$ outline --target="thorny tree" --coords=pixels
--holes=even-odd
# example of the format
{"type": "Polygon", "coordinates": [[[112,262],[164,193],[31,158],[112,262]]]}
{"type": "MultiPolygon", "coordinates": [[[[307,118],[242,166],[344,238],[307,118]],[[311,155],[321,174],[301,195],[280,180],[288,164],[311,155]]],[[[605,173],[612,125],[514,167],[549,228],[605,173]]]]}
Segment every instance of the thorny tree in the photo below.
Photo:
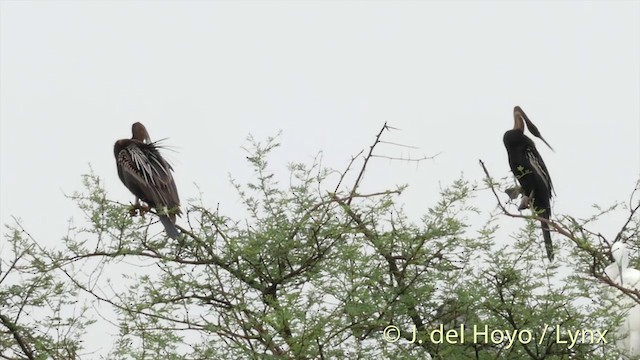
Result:
{"type": "MultiPolygon", "coordinates": [[[[397,199],[405,187],[368,193],[360,192],[366,169],[375,163],[377,148],[385,131],[392,129],[385,124],[364,156],[354,156],[342,172],[325,169],[318,158],[311,164],[290,164],[290,184],[282,186],[268,167],[268,155],[279,146],[273,137],[264,144],[251,140],[249,162],[255,172],[254,182],[243,184],[232,181],[248,214],[247,219],[234,219],[195,200],[188,205],[183,237],[174,241],[156,233],[153,216],[131,219],[126,205],[110,200],[98,177],[92,173],[84,177],[85,191],[72,197],[87,216],[84,227],[71,227],[62,249],[44,249],[19,223],[8,227],[0,277],[0,359],[86,359],[99,357],[84,342],[87,330],[101,332],[107,341],[108,323],[118,334],[105,359],[269,359],[405,358],[466,359],[618,359],[613,335],[620,318],[606,295],[613,285],[640,304],[639,291],[618,286],[604,274],[603,267],[612,262],[609,249],[613,242],[624,241],[637,251],[639,244],[638,198],[602,211],[626,214],[619,234],[612,240],[587,229],[601,214],[585,221],[562,215],[550,224],[562,241],[565,255],[553,265],[542,264],[537,223],[532,217],[508,212],[497,193],[507,179],[495,183],[484,165],[486,189],[460,179],[441,191],[439,200],[415,223],[403,211],[397,199]],[[513,243],[498,246],[495,241],[500,214],[526,218],[526,226],[514,235],[513,243]],[[495,194],[500,211],[481,211],[471,204],[475,194],[485,191],[495,194]],[[573,344],[569,332],[581,329],[607,331],[606,342],[585,340],[573,344]],[[457,329],[457,337],[435,343],[429,335],[438,330],[457,329]],[[470,226],[471,217],[487,220],[477,230],[470,226]],[[96,319],[106,325],[96,330],[90,326],[96,319]],[[571,275],[559,275],[559,262],[571,275]],[[512,342],[506,335],[519,337],[512,342]]],[[[630,266],[640,267],[637,257],[630,266]]]]}

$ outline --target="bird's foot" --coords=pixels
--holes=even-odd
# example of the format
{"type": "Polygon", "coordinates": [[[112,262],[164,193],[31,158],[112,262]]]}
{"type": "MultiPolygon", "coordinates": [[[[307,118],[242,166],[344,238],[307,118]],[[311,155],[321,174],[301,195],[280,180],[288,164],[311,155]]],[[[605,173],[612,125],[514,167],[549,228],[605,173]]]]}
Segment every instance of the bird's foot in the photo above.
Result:
{"type": "Polygon", "coordinates": [[[147,205],[139,205],[139,209],[140,215],[143,219],[145,215],[145,214],[149,212],[151,208],[147,205]]]}
{"type": "Polygon", "coordinates": [[[520,205],[518,208],[518,210],[523,210],[528,208],[529,207],[530,199],[528,196],[523,195],[522,198],[520,205]]]}
{"type": "Polygon", "coordinates": [[[133,217],[139,215],[144,218],[145,214],[150,211],[150,207],[148,205],[144,205],[142,204],[137,200],[135,204],[131,204],[130,210],[129,213],[131,217],[133,217]]]}
{"type": "Polygon", "coordinates": [[[503,191],[509,196],[509,198],[512,200],[516,199],[521,193],[521,187],[517,186],[513,186],[515,187],[508,188],[503,191]]]}

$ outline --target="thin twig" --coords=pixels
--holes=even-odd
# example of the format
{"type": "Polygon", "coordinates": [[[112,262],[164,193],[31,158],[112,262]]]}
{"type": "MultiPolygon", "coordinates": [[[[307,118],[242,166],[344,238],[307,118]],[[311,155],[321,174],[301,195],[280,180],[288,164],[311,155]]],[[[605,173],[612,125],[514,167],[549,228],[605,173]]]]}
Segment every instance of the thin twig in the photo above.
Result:
{"type": "Polygon", "coordinates": [[[426,155],[420,158],[413,158],[395,157],[383,155],[373,155],[370,157],[381,158],[391,160],[403,161],[414,162],[421,162],[421,161],[434,159],[436,157],[442,153],[438,153],[438,154],[431,156],[426,156],[426,155]]]}
{"type": "MultiPolygon", "coordinates": [[[[357,178],[355,182],[350,196],[355,195],[358,185],[359,186],[364,174],[367,165],[372,156],[373,151],[376,146],[379,142],[382,134],[385,130],[389,130],[388,129],[386,121],[376,136],[374,143],[370,147],[369,152],[365,158],[363,165],[357,178]]],[[[346,203],[350,205],[352,200],[353,199],[349,198],[346,203]]]]}

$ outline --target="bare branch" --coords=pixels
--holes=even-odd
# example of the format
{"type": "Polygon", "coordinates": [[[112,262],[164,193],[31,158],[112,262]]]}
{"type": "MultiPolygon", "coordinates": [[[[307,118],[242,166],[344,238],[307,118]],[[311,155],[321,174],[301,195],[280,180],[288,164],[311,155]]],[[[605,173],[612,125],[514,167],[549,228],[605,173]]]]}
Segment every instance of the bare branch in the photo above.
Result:
{"type": "Polygon", "coordinates": [[[403,161],[414,162],[420,162],[425,160],[429,160],[433,159],[441,154],[441,152],[435,155],[431,156],[426,156],[426,155],[420,158],[412,158],[396,157],[381,155],[373,155],[370,157],[381,158],[391,160],[403,161]]]}
{"type": "MultiPolygon", "coordinates": [[[[372,156],[373,151],[380,140],[382,134],[385,130],[389,130],[388,129],[386,121],[383,126],[380,130],[376,137],[374,143],[370,147],[369,152],[365,158],[365,159],[359,174],[354,184],[353,188],[351,192],[351,196],[354,196],[359,185],[362,179],[366,168],[368,163],[372,156]]],[[[350,206],[352,199],[350,197],[346,203],[350,206]]]]}
{"type": "Polygon", "coordinates": [[[380,140],[379,142],[384,144],[388,144],[397,146],[402,147],[413,149],[418,149],[418,147],[414,146],[397,143],[393,142],[385,141],[380,140]]]}

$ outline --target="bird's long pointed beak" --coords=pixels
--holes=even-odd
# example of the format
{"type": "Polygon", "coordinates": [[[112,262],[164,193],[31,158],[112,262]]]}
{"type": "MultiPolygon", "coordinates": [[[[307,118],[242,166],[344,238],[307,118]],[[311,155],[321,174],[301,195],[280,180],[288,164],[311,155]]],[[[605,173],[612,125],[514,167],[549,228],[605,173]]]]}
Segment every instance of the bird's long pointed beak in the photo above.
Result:
{"type": "Polygon", "coordinates": [[[514,117],[519,124],[513,125],[515,130],[515,128],[520,128],[524,130],[523,120],[526,124],[526,126],[530,133],[536,137],[542,140],[551,150],[555,152],[555,151],[543,137],[538,129],[519,106],[514,107],[514,117]],[[518,125],[521,127],[516,126],[518,125]]]}
{"type": "Polygon", "coordinates": [[[539,138],[554,152],[555,152],[555,151],[541,135],[539,138]]]}

